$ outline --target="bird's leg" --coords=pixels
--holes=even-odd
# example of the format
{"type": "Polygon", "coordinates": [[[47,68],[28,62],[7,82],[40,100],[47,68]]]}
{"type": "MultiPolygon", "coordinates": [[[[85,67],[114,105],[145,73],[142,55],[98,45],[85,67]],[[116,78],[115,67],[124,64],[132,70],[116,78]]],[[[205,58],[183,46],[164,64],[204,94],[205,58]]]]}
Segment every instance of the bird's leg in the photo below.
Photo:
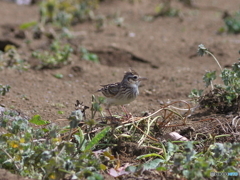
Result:
{"type": "Polygon", "coordinates": [[[113,117],[111,112],[110,111],[108,107],[107,109],[106,109],[111,117],[113,117]]]}
{"type": "Polygon", "coordinates": [[[132,115],[128,112],[124,106],[123,104],[122,106],[121,106],[123,110],[126,114],[126,116],[128,119],[132,117],[132,115]]]}
{"type": "MultiPolygon", "coordinates": [[[[107,111],[107,110],[110,116],[110,121],[111,121],[111,123],[114,121],[114,118],[111,112],[110,112],[109,108],[106,108],[107,111]]],[[[107,121],[109,121],[107,120],[107,121]]],[[[107,118],[108,119],[108,118],[107,118]]]]}

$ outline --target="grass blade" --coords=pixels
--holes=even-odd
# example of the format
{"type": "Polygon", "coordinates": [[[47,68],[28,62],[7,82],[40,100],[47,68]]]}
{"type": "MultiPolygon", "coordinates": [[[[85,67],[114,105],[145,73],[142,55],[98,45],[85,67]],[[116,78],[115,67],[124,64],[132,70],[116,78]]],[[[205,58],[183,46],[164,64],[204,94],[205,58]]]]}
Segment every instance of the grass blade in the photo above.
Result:
{"type": "Polygon", "coordinates": [[[85,149],[85,150],[89,150],[95,145],[103,138],[104,138],[107,133],[110,129],[109,125],[108,127],[107,127],[97,134],[88,144],[85,149]]]}

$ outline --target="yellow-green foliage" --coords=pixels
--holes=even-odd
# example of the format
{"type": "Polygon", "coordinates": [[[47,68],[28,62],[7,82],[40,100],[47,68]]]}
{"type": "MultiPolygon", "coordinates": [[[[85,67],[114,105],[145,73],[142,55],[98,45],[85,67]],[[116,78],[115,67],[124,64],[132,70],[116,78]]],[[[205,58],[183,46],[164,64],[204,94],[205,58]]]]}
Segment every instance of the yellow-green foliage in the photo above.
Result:
{"type": "Polygon", "coordinates": [[[21,57],[18,51],[15,46],[11,45],[6,45],[8,46],[5,46],[4,52],[0,51],[0,70],[2,70],[6,68],[13,68],[18,70],[21,71],[29,69],[30,65],[27,63],[25,59],[21,57]]]}
{"type": "Polygon", "coordinates": [[[77,23],[82,21],[89,17],[92,12],[92,10],[96,8],[98,5],[98,0],[44,0],[40,5],[40,18],[42,23],[44,24],[49,23],[53,23],[53,24],[66,27],[74,23],[77,23]]]}

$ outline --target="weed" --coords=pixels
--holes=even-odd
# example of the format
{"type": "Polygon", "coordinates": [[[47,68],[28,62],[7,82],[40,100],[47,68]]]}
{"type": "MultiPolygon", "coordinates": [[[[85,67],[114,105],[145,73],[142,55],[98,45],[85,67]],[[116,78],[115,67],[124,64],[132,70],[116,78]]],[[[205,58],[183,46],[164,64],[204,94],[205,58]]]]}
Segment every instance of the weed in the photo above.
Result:
{"type": "Polygon", "coordinates": [[[199,56],[202,56],[206,54],[211,55],[215,61],[218,65],[221,71],[222,71],[222,68],[219,62],[213,54],[206,48],[205,47],[203,44],[200,44],[198,47],[198,52],[197,52],[199,56]]]}
{"type": "Polygon", "coordinates": [[[31,22],[29,22],[21,24],[19,27],[22,31],[23,30],[33,27],[35,27],[37,24],[37,22],[35,21],[31,22]]]}
{"type": "MultiPolygon", "coordinates": [[[[232,65],[232,69],[222,69],[222,68],[215,56],[206,48],[205,48],[203,44],[199,45],[198,54],[202,56],[205,54],[208,54],[212,56],[215,61],[218,65],[221,71],[220,76],[223,82],[223,84],[213,84],[213,81],[216,79],[217,75],[216,76],[216,71],[210,72],[205,72],[207,73],[203,76],[203,80],[205,83],[206,87],[207,87],[211,85],[212,90],[207,94],[200,97],[199,98],[200,105],[203,107],[206,107],[215,111],[222,112],[237,111],[239,107],[240,87],[240,61],[232,65]]],[[[195,94],[198,92],[195,90],[190,94],[195,94]]]]}
{"type": "Polygon", "coordinates": [[[54,74],[53,76],[58,79],[62,79],[63,78],[63,74],[57,73],[58,74],[54,74]]]}
{"type": "Polygon", "coordinates": [[[22,30],[31,29],[33,33],[33,39],[40,39],[43,35],[50,39],[67,38],[72,38],[73,36],[68,28],[72,25],[83,22],[83,21],[94,18],[93,10],[98,6],[100,0],[44,0],[39,3],[39,21],[29,22],[21,24],[19,28],[22,30]],[[56,33],[56,31],[60,31],[60,33],[56,33]]]}
{"type": "Polygon", "coordinates": [[[158,4],[158,5],[155,6],[155,13],[152,15],[148,15],[144,16],[144,20],[147,21],[152,21],[157,18],[160,17],[166,16],[169,17],[175,17],[179,15],[179,10],[172,7],[171,2],[171,0],[164,0],[163,2],[158,4]]]}
{"type": "Polygon", "coordinates": [[[140,172],[147,170],[154,169],[160,171],[165,171],[169,170],[178,176],[181,176],[187,179],[203,179],[210,178],[211,172],[235,172],[239,174],[240,172],[236,167],[240,165],[238,160],[239,156],[240,144],[235,142],[234,144],[228,143],[223,144],[221,143],[217,143],[210,145],[206,152],[197,152],[194,147],[197,142],[190,141],[177,145],[169,142],[165,145],[166,146],[162,145],[163,149],[163,154],[162,156],[154,154],[148,154],[140,156],[136,159],[149,159],[144,163],[140,165],[136,166],[130,166],[126,169],[134,173],[140,172]]]}
{"type": "Polygon", "coordinates": [[[103,117],[102,110],[101,103],[102,105],[105,99],[104,97],[96,97],[93,95],[92,94],[92,99],[91,114],[91,119],[94,119],[97,112],[99,112],[103,117]]]}
{"type": "Polygon", "coordinates": [[[16,69],[20,71],[23,71],[29,69],[30,65],[22,58],[15,47],[11,45],[7,45],[4,50],[4,52],[0,51],[0,70],[4,69],[5,68],[12,68],[16,69]]]}
{"type": "Polygon", "coordinates": [[[40,5],[40,20],[42,25],[49,23],[56,25],[60,27],[68,27],[73,24],[81,22],[85,20],[94,13],[91,11],[98,6],[98,0],[49,0],[45,0],[47,1],[42,1],[40,5]]]}
{"type": "Polygon", "coordinates": [[[73,50],[70,45],[67,45],[61,46],[59,42],[58,41],[54,41],[51,45],[50,47],[50,51],[46,51],[42,52],[34,51],[32,54],[32,56],[41,61],[39,63],[36,67],[36,69],[47,69],[58,68],[62,67],[62,66],[70,63],[70,55],[73,50]]]}
{"type": "MultiPolygon", "coordinates": [[[[0,135],[0,167],[30,178],[41,179],[103,179],[100,171],[106,171],[111,175],[115,177],[132,173],[132,176],[151,170],[164,171],[169,171],[175,175],[189,179],[205,179],[210,177],[210,172],[240,172],[237,168],[239,165],[239,153],[240,148],[239,143],[214,143],[214,136],[212,139],[213,144],[209,144],[209,139],[200,141],[181,142],[177,140],[176,144],[169,142],[165,144],[154,138],[158,132],[155,128],[158,126],[162,128],[171,124],[169,127],[174,126],[170,119],[180,118],[186,125],[186,118],[182,115],[171,109],[176,102],[167,105],[147,117],[137,117],[121,124],[111,127],[104,123],[89,123],[94,121],[96,112],[102,112],[101,105],[103,98],[99,98],[92,96],[91,116],[90,120],[85,117],[85,111],[88,107],[77,101],[75,108],[68,117],[69,125],[61,128],[47,121],[42,119],[40,115],[35,115],[29,120],[13,110],[7,110],[1,112],[0,121],[0,127],[5,128],[5,132],[0,135]],[[124,151],[127,153],[132,152],[141,162],[130,166],[126,163],[123,168],[117,154],[124,151]],[[208,147],[202,150],[195,150],[202,144],[208,147]]],[[[185,102],[181,102],[188,106],[190,111],[190,106],[185,102]]],[[[188,113],[184,113],[187,118],[188,113]]]]}
{"type": "Polygon", "coordinates": [[[224,20],[227,32],[229,33],[233,33],[236,34],[240,33],[240,11],[238,12],[237,12],[233,15],[231,15],[227,14],[224,18],[224,20]]]}
{"type": "Polygon", "coordinates": [[[195,98],[200,98],[198,97],[202,96],[203,90],[194,89],[190,92],[189,97],[194,99],[195,98]]]}
{"type": "Polygon", "coordinates": [[[168,0],[166,1],[165,1],[156,6],[155,10],[156,14],[155,16],[157,17],[160,16],[169,16],[171,17],[178,16],[179,12],[177,9],[172,8],[171,3],[172,2],[168,0]]]}
{"type": "MultiPolygon", "coordinates": [[[[107,127],[100,131],[92,138],[90,138],[89,134],[85,134],[78,126],[79,122],[83,121],[83,115],[81,110],[77,110],[72,112],[69,118],[69,127],[61,128],[44,120],[38,115],[33,116],[29,121],[26,117],[19,116],[18,112],[11,110],[5,110],[0,117],[0,126],[4,128],[8,132],[0,134],[0,167],[10,170],[12,172],[35,179],[59,179],[68,177],[75,178],[90,178],[103,179],[103,177],[98,173],[102,166],[99,158],[98,158],[92,153],[92,149],[98,144],[101,139],[103,139],[110,129],[110,127],[107,127]],[[67,140],[62,137],[63,131],[69,134],[67,140]],[[74,129],[78,131],[73,135],[72,133],[74,129]],[[33,129],[32,125],[38,126],[33,129]],[[70,139],[74,138],[74,142],[70,139]]],[[[99,156],[103,156],[100,153],[99,156]]]]}
{"type": "Polygon", "coordinates": [[[64,114],[64,111],[57,111],[58,114],[64,114]]]}
{"type": "Polygon", "coordinates": [[[9,85],[1,85],[0,83],[0,95],[4,96],[8,91],[9,93],[10,87],[9,85]]]}
{"type": "Polygon", "coordinates": [[[93,53],[90,53],[87,49],[83,48],[81,48],[82,58],[82,59],[95,62],[98,63],[99,63],[99,60],[97,55],[93,53]]]}

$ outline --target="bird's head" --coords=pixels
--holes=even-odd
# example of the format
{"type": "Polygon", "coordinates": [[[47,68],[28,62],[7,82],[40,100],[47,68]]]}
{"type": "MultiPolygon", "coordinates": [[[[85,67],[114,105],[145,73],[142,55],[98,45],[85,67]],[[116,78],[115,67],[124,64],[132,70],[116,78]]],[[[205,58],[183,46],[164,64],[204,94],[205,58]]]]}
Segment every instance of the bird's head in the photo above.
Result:
{"type": "Polygon", "coordinates": [[[125,73],[123,78],[123,82],[127,83],[131,85],[136,85],[138,86],[142,80],[146,80],[147,78],[142,77],[141,78],[137,72],[131,69],[131,70],[125,73]]]}

